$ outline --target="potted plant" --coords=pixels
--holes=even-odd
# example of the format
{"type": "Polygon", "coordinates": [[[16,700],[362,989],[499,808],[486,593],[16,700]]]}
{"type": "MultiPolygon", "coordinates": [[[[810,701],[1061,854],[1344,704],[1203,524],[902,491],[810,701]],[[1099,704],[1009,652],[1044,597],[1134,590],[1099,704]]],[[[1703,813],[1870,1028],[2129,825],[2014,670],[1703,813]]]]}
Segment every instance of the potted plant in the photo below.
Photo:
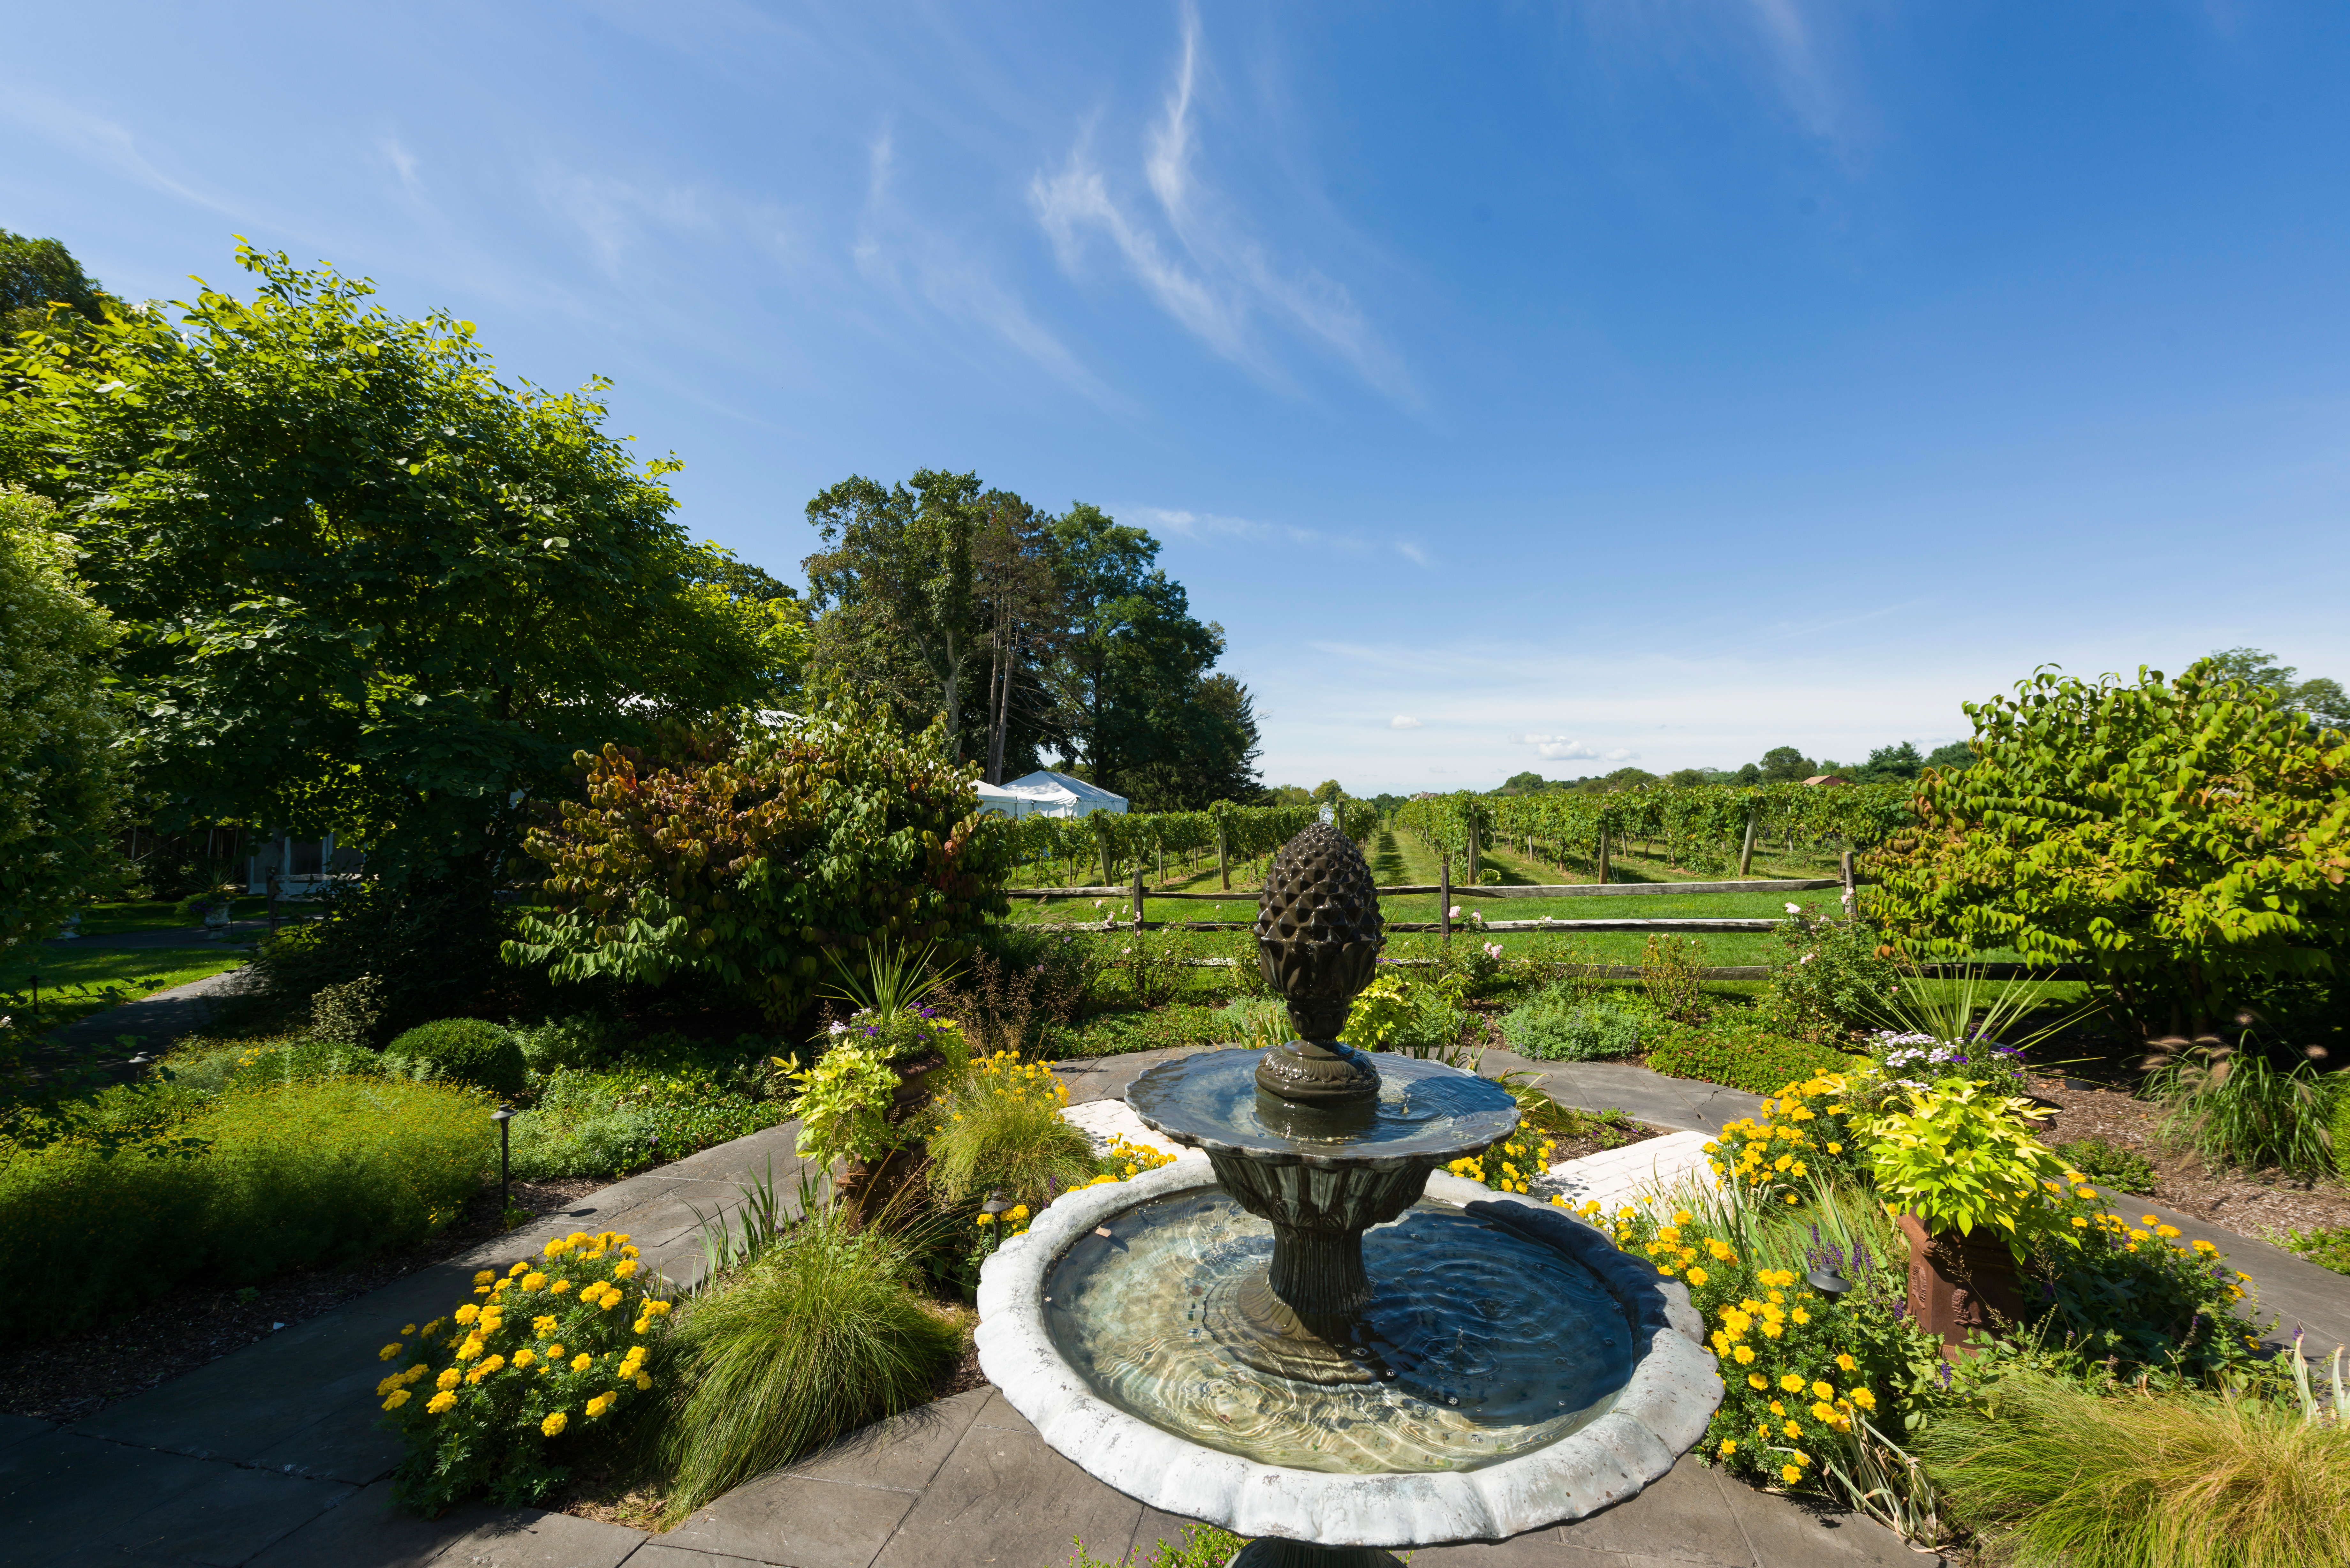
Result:
{"type": "Polygon", "coordinates": [[[2064,1164],[2033,1133],[2044,1113],[2023,1098],[1996,1094],[1972,1080],[1955,1079],[1915,1089],[1867,1117],[1871,1172],[1879,1194],[1894,1212],[1910,1250],[1908,1303],[1913,1322],[1941,1338],[1947,1357],[1962,1348],[1970,1330],[1990,1331],[2022,1321],[2025,1309],[2016,1268],[2038,1237],[2070,1234],[2056,1223],[2045,1195],[2065,1173],[2064,1164]]]}

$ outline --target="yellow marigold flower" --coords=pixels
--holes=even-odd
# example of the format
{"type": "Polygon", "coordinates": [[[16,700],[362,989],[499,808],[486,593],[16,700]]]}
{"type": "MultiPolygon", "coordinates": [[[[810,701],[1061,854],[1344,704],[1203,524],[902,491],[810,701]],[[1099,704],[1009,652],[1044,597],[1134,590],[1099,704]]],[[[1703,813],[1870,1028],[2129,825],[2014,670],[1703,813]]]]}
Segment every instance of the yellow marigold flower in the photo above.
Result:
{"type": "Polygon", "coordinates": [[[650,1326],[650,1320],[640,1315],[631,1325],[633,1333],[639,1334],[649,1332],[650,1326]]]}
{"type": "Polygon", "coordinates": [[[489,1284],[495,1277],[494,1272],[487,1270],[481,1270],[473,1277],[473,1282],[478,1285],[489,1284]]]}
{"type": "Polygon", "coordinates": [[[634,1379],[635,1386],[640,1390],[649,1390],[652,1386],[652,1380],[649,1375],[639,1372],[634,1379]]]}
{"type": "Polygon", "coordinates": [[[504,1356],[497,1355],[492,1355],[484,1360],[480,1366],[476,1369],[480,1376],[486,1376],[501,1369],[506,1364],[504,1356]]]}
{"type": "Polygon", "coordinates": [[[527,1347],[517,1351],[514,1355],[512,1365],[518,1369],[525,1369],[537,1359],[536,1354],[527,1347]]]}
{"type": "Polygon", "coordinates": [[[2166,1239],[2172,1239],[2182,1235],[2182,1231],[2165,1222],[2157,1226],[2155,1234],[2166,1239]]]}
{"type": "Polygon", "coordinates": [[[1767,1390],[1769,1386],[1767,1380],[1761,1374],[1749,1372],[1748,1376],[1749,1386],[1757,1390],[1767,1390]]]}
{"type": "Polygon", "coordinates": [[[479,1315],[480,1310],[475,1304],[468,1303],[458,1308],[454,1314],[454,1321],[461,1324],[467,1324],[474,1322],[479,1315]]]}
{"type": "Polygon", "coordinates": [[[1768,1406],[1771,1414],[1774,1416],[1783,1416],[1785,1412],[1784,1406],[1779,1401],[1773,1398],[1768,1406]]]}
{"type": "Polygon", "coordinates": [[[1700,1267],[1691,1267],[1687,1272],[1687,1280],[1693,1286],[1703,1286],[1707,1282],[1709,1277],[1706,1271],[1700,1267]]]}
{"type": "Polygon", "coordinates": [[[404,1336],[415,1334],[417,1325],[411,1323],[406,1325],[400,1330],[400,1334],[404,1336]]]}
{"type": "Polygon", "coordinates": [[[1782,1475],[1784,1481],[1791,1484],[1800,1482],[1804,1477],[1804,1472],[1792,1463],[1782,1466],[1782,1475]]]}
{"type": "Polygon", "coordinates": [[[1834,1387],[1825,1380],[1814,1382],[1812,1390],[1818,1400],[1825,1401],[1832,1400],[1835,1397],[1834,1387]]]}
{"type": "Polygon", "coordinates": [[[571,1288],[571,1282],[567,1279],[559,1279],[549,1287],[551,1293],[561,1294],[568,1292],[571,1288]]]}
{"type": "Polygon", "coordinates": [[[1709,1339],[1718,1356],[1725,1356],[1729,1355],[1731,1346],[1727,1335],[1720,1330],[1715,1330],[1709,1339]]]}
{"type": "Polygon", "coordinates": [[[546,1417],[541,1424],[541,1429],[544,1435],[550,1438],[560,1435],[567,1425],[567,1415],[564,1412],[558,1411],[546,1417]]]}
{"type": "Polygon", "coordinates": [[[520,1282],[520,1289],[525,1292],[535,1292],[544,1288],[546,1282],[546,1276],[542,1272],[534,1271],[524,1275],[520,1282]]]}
{"type": "Polygon", "coordinates": [[[584,1373],[593,1365],[593,1357],[585,1353],[580,1353],[572,1359],[571,1369],[576,1373],[584,1373]]]}
{"type": "Polygon", "coordinates": [[[639,1265],[634,1259],[629,1259],[614,1265],[615,1277],[625,1280],[632,1276],[639,1265]]]}
{"type": "Polygon", "coordinates": [[[1743,1345],[1739,1345],[1733,1352],[1733,1357],[1741,1365],[1749,1365],[1753,1361],[1754,1354],[1751,1348],[1743,1345]]]}
{"type": "Polygon", "coordinates": [[[2088,1223],[2086,1220],[2078,1216],[2074,1216],[2070,1222],[2073,1227],[2085,1229],[2088,1223]]]}
{"type": "Polygon", "coordinates": [[[1765,1337],[1774,1340],[1783,1334],[1785,1329],[1782,1324],[1775,1322],[1767,1322],[1762,1326],[1762,1331],[1765,1337]]]}
{"type": "Polygon", "coordinates": [[[442,1371],[435,1380],[435,1386],[439,1389],[445,1391],[455,1388],[462,1380],[462,1375],[456,1367],[452,1366],[442,1371]]]}
{"type": "Polygon", "coordinates": [[[1839,1369],[1848,1373],[1856,1369],[1856,1364],[1851,1355],[1840,1353],[1835,1359],[1839,1369]]]}
{"type": "Polygon", "coordinates": [[[385,1345],[379,1353],[379,1359],[387,1361],[401,1354],[404,1347],[396,1342],[385,1345]]]}
{"type": "Polygon", "coordinates": [[[1799,1438],[1802,1435],[1802,1429],[1798,1424],[1791,1419],[1784,1423],[1783,1429],[1786,1436],[1792,1438],[1799,1438]]]}
{"type": "Polygon", "coordinates": [[[1850,1392],[1851,1401],[1866,1410],[1874,1410],[1877,1404],[1872,1391],[1866,1387],[1856,1387],[1850,1392]]]}
{"type": "Polygon", "coordinates": [[[1816,1419],[1825,1424],[1833,1426],[1839,1418],[1833,1407],[1824,1401],[1814,1403],[1810,1410],[1816,1419]]]}
{"type": "Polygon", "coordinates": [[[389,1395],[392,1389],[400,1386],[402,1380],[397,1374],[380,1379],[375,1388],[376,1396],[380,1398],[389,1395]]]}
{"type": "Polygon", "coordinates": [[[559,1320],[555,1314],[540,1314],[533,1320],[533,1332],[543,1337],[551,1336],[559,1328],[559,1320]]]}
{"type": "Polygon", "coordinates": [[[1826,1144],[1826,1151],[1833,1155],[1839,1154],[1843,1151],[1841,1142],[1832,1141],[1826,1144]]]}
{"type": "Polygon", "coordinates": [[[1719,1452],[1721,1456],[1726,1458],[1731,1456],[1737,1451],[1738,1444],[1736,1440],[1731,1438],[1723,1438],[1721,1443],[1719,1452]]]}
{"type": "Polygon", "coordinates": [[[2199,1254],[2210,1255],[2216,1253],[2217,1248],[2208,1241],[2197,1240],[2190,1243],[2191,1250],[2199,1254]]]}
{"type": "Polygon", "coordinates": [[[1804,1385],[1804,1380],[1798,1375],[1789,1373],[1782,1376],[1779,1381],[1781,1388],[1790,1392],[1801,1391],[1804,1385]]]}
{"type": "Polygon", "coordinates": [[[649,1300],[643,1303],[643,1310],[647,1314],[666,1315],[671,1311],[672,1303],[666,1301],[649,1300]]]}
{"type": "Polygon", "coordinates": [[[381,1407],[386,1410],[395,1410],[409,1401],[411,1396],[405,1387],[395,1388],[383,1401],[381,1407]]]}
{"type": "Polygon", "coordinates": [[[444,1413],[457,1403],[457,1397],[454,1392],[444,1391],[436,1394],[427,1402],[426,1408],[429,1413],[436,1416],[444,1413]]]}
{"type": "Polygon", "coordinates": [[[1807,1324],[1811,1320],[1807,1309],[1799,1305],[1792,1309],[1791,1315],[1794,1322],[1799,1324],[1807,1324]]]}
{"type": "Polygon", "coordinates": [[[530,1265],[525,1262],[518,1262],[508,1271],[508,1277],[521,1276],[530,1272],[530,1265]]]}

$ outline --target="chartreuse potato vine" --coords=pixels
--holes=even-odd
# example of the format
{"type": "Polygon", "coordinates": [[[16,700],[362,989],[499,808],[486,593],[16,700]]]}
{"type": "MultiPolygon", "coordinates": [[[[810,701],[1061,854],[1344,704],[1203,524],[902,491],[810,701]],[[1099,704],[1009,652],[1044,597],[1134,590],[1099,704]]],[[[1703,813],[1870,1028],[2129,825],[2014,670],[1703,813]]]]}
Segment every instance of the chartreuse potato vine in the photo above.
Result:
{"type": "Polygon", "coordinates": [[[1914,1213],[1929,1233],[1952,1230],[1969,1235],[1978,1225],[1997,1227],[2021,1258],[2033,1238],[2043,1235],[2071,1236],[2058,1222],[2046,1195],[2072,1175],[2064,1162],[2033,1136],[2031,1102],[1997,1094],[1972,1081],[1953,1079],[1908,1092],[1907,1107],[1880,1109],[1866,1118],[1871,1173],[1880,1198],[1914,1213]]]}
{"type": "Polygon", "coordinates": [[[2032,960],[2085,964],[2106,978],[2145,1024],[2174,1004],[2193,1022],[2220,1016],[2233,996],[2260,977],[2331,973],[2350,926],[2350,739],[2274,705],[2272,695],[2219,677],[2208,660],[2171,681],[2142,669],[2135,684],[2109,675],[2092,684],[2042,670],[2007,696],[1966,708],[1976,726],[1977,764],[1960,774],[1929,774],[1917,787],[1918,823],[1870,857],[1870,914],[1918,955],[2008,947],[2032,960]]]}

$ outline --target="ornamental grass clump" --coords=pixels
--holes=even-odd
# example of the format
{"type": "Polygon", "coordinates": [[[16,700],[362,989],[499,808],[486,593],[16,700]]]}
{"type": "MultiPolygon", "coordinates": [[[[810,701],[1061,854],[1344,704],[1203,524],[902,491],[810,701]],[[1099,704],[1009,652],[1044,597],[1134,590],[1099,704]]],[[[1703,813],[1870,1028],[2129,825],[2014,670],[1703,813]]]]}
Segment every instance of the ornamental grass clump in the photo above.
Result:
{"type": "Polygon", "coordinates": [[[843,1205],[819,1206],[778,1235],[747,1267],[696,1302],[678,1335],[683,1391],[662,1437],[662,1455],[674,1475],[669,1513],[677,1518],[736,1484],[857,1428],[930,1399],[935,1377],[962,1352],[963,1328],[920,1294],[920,1239],[876,1223],[856,1226],[843,1205]]]}
{"type": "Polygon", "coordinates": [[[394,1496],[431,1517],[479,1492],[510,1507],[537,1502],[570,1474],[568,1462],[616,1428],[656,1387],[656,1366],[671,1303],[651,1295],[639,1278],[643,1262],[625,1234],[577,1232],[547,1241],[540,1257],[515,1262],[503,1276],[486,1269],[475,1274],[473,1296],[446,1318],[406,1326],[377,1354],[393,1367],[377,1386],[382,1407],[407,1444],[407,1454],[394,1472],[394,1496]]]}
{"type": "Polygon", "coordinates": [[[993,1190],[1021,1205],[1040,1210],[1059,1192],[1087,1184],[1099,1169],[1087,1133],[1061,1117],[1068,1093],[1046,1064],[1027,1062],[1006,1051],[978,1059],[952,1089],[933,1103],[928,1140],[932,1184],[950,1201],[962,1202],[993,1190]]]}
{"type": "Polygon", "coordinates": [[[2270,1400],[2185,1394],[2148,1395],[2127,1387],[2100,1395],[2037,1372],[2016,1371],[2000,1378],[1976,1405],[1942,1415],[1929,1424],[1916,1445],[1936,1482],[2018,1568],[2294,1568],[2350,1562],[2350,1433],[2270,1400]]]}

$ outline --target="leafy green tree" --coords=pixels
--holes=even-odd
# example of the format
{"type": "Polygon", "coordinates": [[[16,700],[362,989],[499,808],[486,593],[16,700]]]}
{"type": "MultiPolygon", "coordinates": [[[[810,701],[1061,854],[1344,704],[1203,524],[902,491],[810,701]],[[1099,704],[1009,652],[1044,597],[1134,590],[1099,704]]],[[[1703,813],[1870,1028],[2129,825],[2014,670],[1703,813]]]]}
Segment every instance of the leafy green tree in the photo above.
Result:
{"type": "Polygon", "coordinates": [[[778,650],[725,593],[690,582],[698,556],[672,519],[666,458],[639,467],[601,428],[600,382],[575,395],[500,384],[470,325],[441,313],[408,321],[369,305],[370,285],[240,246],[235,259],[258,284],[251,301],[204,287],[174,325],[158,309],[94,322],[74,347],[26,338],[0,352],[0,475],[52,497],[95,599],[124,628],[118,669],[135,714],[130,745],[143,790],[165,802],[157,821],[229,821],[338,835],[396,883],[419,876],[453,877],[486,898],[517,838],[520,799],[567,791],[577,750],[647,734],[661,714],[699,715],[760,696],[778,650]]]}
{"type": "Polygon", "coordinates": [[[1160,704],[1155,757],[1127,768],[1121,779],[1138,809],[1151,811],[1201,811],[1221,801],[1239,805],[1255,805],[1263,794],[1258,778],[1259,732],[1251,696],[1244,685],[1226,674],[1198,676],[1188,700],[1160,704]]]}
{"type": "Polygon", "coordinates": [[[1948,771],[1961,771],[1973,764],[1975,754],[1970,743],[1967,742],[1952,742],[1937,748],[1925,758],[1925,766],[1948,771]]]}
{"type": "Polygon", "coordinates": [[[2280,706],[2306,715],[2314,723],[2336,729],[2350,729],[2350,697],[2336,680],[2320,677],[2299,680],[2297,668],[2279,664],[2272,655],[2249,647],[2220,650],[2207,657],[2221,679],[2240,681],[2272,694],[2280,706]]]}
{"type": "Polygon", "coordinates": [[[62,306],[64,315],[90,324],[109,320],[109,306],[118,304],[87,275],[64,244],[54,239],[26,237],[0,229],[0,342],[22,332],[45,327],[71,331],[74,323],[52,317],[52,306],[62,306]]]}
{"type": "Polygon", "coordinates": [[[1740,766],[1731,782],[1742,787],[1753,787],[1763,782],[1763,773],[1756,763],[1750,763],[1740,766]]]}
{"type": "Polygon", "coordinates": [[[1922,821],[1870,855],[1867,911],[1916,954],[2012,948],[2032,961],[2081,963],[2103,977],[2142,1025],[2206,1023],[2271,978],[2336,976],[2350,938],[2350,742],[2249,691],[2204,660],[2173,681],[2143,670],[2134,685],[2109,676],[2094,684],[2043,670],[2017,685],[2014,695],[1969,706],[1979,759],[1963,772],[1931,774],[1919,784],[1922,821]]]}
{"type": "Polygon", "coordinates": [[[1694,788],[1701,786],[1708,783],[1704,770],[1694,768],[1683,768],[1666,774],[1663,783],[1677,788],[1694,788]]]}
{"type": "Polygon", "coordinates": [[[1513,775],[1503,782],[1503,790],[1526,793],[1538,793],[1547,787],[1542,775],[1531,771],[1525,771],[1513,775]]]}
{"type": "Polygon", "coordinates": [[[1627,765],[1613,771],[1602,777],[1600,784],[1607,790],[1622,790],[1659,783],[1658,776],[1637,767],[1627,765]]]}
{"type": "Polygon", "coordinates": [[[1914,743],[1906,741],[1897,744],[1876,748],[1872,751],[1866,763],[1855,773],[1864,782],[1915,779],[1927,764],[1914,743]]]}
{"type": "Polygon", "coordinates": [[[110,657],[119,630],[73,578],[74,547],[51,527],[53,511],[47,500],[16,489],[0,489],[0,950],[47,936],[65,915],[111,879],[117,867],[111,845],[121,784],[115,750],[121,716],[110,689],[110,657]]]}
{"type": "Polygon", "coordinates": [[[806,514],[827,547],[805,559],[812,607],[819,611],[817,644],[826,666],[892,693],[906,719],[940,715],[950,755],[959,755],[976,670],[987,653],[990,629],[977,593],[973,544],[989,509],[977,475],[924,469],[891,487],[858,475],[829,487],[807,503],[806,514]]]}
{"type": "Polygon", "coordinates": [[[1781,746],[1766,752],[1761,761],[1761,777],[1765,782],[1783,782],[1797,781],[1814,775],[1818,770],[1814,763],[1794,747],[1781,746]]]}

